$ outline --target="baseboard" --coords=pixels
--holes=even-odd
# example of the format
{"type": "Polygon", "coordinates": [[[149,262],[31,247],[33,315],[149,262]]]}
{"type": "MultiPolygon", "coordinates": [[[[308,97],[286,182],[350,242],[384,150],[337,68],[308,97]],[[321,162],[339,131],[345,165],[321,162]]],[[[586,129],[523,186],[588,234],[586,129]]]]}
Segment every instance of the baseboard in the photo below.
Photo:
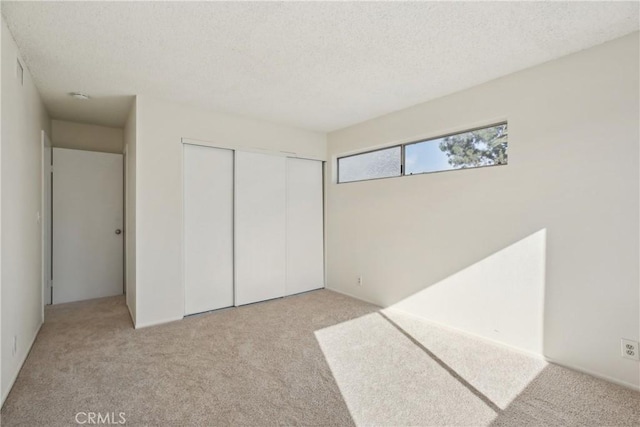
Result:
{"type": "Polygon", "coordinates": [[[6,395],[3,395],[0,405],[0,409],[3,406],[5,401],[13,387],[24,365],[29,355],[43,324],[43,322],[41,322],[38,327],[32,339],[24,356],[19,365],[19,367],[14,374],[6,393],[6,395]]]}
{"type": "Polygon", "coordinates": [[[126,305],[131,318],[134,329],[136,328],[136,321],[134,316],[129,305],[127,303],[126,305]]]}
{"type": "Polygon", "coordinates": [[[362,297],[357,296],[344,291],[333,288],[326,286],[325,289],[334,292],[353,298],[376,306],[382,308],[379,303],[374,302],[366,299],[362,297]]]}
{"type": "Polygon", "coordinates": [[[611,382],[636,391],[640,391],[640,386],[605,375],[585,368],[580,366],[574,365],[552,358],[548,357],[543,354],[537,353],[524,349],[499,341],[474,333],[422,317],[396,308],[389,307],[383,310],[394,311],[442,328],[464,335],[483,340],[502,347],[525,355],[531,357],[551,363],[576,371],[581,372],[606,381],[611,382]]]}
{"type": "Polygon", "coordinates": [[[181,320],[185,317],[181,316],[179,317],[172,318],[166,319],[161,319],[163,320],[149,322],[137,323],[134,325],[135,329],[139,329],[144,328],[160,325],[176,321],[181,320]]]}
{"type": "Polygon", "coordinates": [[[549,362],[566,368],[586,374],[609,382],[631,389],[635,391],[640,391],[640,385],[637,385],[621,380],[599,373],[590,370],[579,366],[570,364],[551,358],[545,356],[544,359],[549,362]]]}
{"type": "Polygon", "coordinates": [[[537,359],[547,361],[544,355],[540,353],[514,346],[510,344],[490,338],[485,336],[436,321],[390,306],[382,310],[388,310],[388,311],[400,313],[416,319],[459,334],[489,342],[496,345],[525,355],[537,359]]]}
{"type": "MultiPolygon", "coordinates": [[[[395,311],[448,330],[478,339],[483,340],[515,352],[564,367],[576,371],[581,372],[606,381],[631,389],[635,391],[640,391],[640,386],[596,372],[590,370],[580,366],[574,365],[548,357],[542,354],[537,353],[524,349],[471,332],[438,322],[401,310],[391,307],[381,308],[383,310],[395,311]]],[[[346,296],[378,306],[379,304],[361,297],[339,290],[327,286],[326,289],[346,296]]]]}

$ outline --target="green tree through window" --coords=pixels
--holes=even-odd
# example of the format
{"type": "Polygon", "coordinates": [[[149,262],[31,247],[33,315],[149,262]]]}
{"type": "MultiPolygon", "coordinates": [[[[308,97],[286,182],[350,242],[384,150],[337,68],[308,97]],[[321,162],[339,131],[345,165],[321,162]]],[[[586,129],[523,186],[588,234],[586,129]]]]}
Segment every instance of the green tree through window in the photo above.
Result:
{"type": "Polygon", "coordinates": [[[507,164],[507,141],[508,135],[507,124],[500,125],[445,137],[440,143],[440,150],[447,155],[449,164],[455,168],[476,167],[507,164]]]}

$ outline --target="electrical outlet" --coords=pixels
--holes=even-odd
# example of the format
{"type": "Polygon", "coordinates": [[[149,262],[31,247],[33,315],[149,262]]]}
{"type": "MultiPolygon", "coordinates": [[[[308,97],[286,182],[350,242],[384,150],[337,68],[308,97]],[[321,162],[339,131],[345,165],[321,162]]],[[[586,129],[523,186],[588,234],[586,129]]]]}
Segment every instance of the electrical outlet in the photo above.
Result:
{"type": "Polygon", "coordinates": [[[363,284],[363,279],[361,275],[360,274],[357,278],[357,282],[358,286],[362,286],[363,284]]]}
{"type": "Polygon", "coordinates": [[[14,335],[13,339],[12,356],[15,356],[17,352],[17,335],[14,335]]]}
{"type": "Polygon", "coordinates": [[[621,339],[621,347],[622,357],[634,360],[640,360],[640,356],[638,350],[639,342],[626,339],[621,339]]]}

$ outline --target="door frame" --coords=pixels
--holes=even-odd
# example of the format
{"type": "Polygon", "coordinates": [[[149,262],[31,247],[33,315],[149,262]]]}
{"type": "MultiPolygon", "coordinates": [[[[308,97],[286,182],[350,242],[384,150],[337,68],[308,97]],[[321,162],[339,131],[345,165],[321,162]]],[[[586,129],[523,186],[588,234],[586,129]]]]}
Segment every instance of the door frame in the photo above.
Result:
{"type": "Polygon", "coordinates": [[[52,225],[52,193],[53,177],[52,164],[53,160],[52,151],[52,144],[50,139],[43,129],[41,132],[41,210],[40,218],[42,247],[41,250],[41,269],[42,291],[42,317],[44,321],[44,306],[52,304],[52,270],[53,266],[52,247],[53,228],[52,225]],[[49,174],[50,178],[49,185],[46,185],[46,174],[49,174]],[[49,164],[46,163],[46,156],[47,150],[49,153],[49,164]],[[49,262],[49,271],[47,271],[47,258],[49,262]],[[49,232],[49,239],[47,239],[47,228],[49,232]]]}
{"type": "MultiPolygon", "coordinates": [[[[65,147],[51,147],[51,171],[52,175],[51,186],[51,195],[50,199],[51,207],[51,262],[51,287],[50,304],[58,304],[66,302],[54,302],[53,285],[53,274],[55,269],[54,262],[54,237],[55,233],[54,216],[54,175],[53,171],[54,167],[54,148],[58,150],[111,155],[117,155],[121,156],[122,177],[122,185],[119,192],[122,204],[122,210],[121,214],[122,220],[120,226],[118,227],[121,231],[122,237],[122,257],[121,261],[122,267],[122,274],[120,278],[122,284],[119,295],[125,295],[126,288],[125,251],[126,246],[125,239],[126,216],[125,197],[125,191],[126,187],[125,178],[126,168],[125,153],[119,152],[99,151],[93,150],[71,149],[65,147]]],[[[102,298],[100,296],[88,298],[102,298]]],[[[76,301],[82,301],[82,299],[76,301]]]]}
{"type": "Polygon", "coordinates": [[[129,225],[127,212],[128,194],[129,171],[128,168],[128,146],[126,143],[122,152],[123,156],[123,229],[122,227],[123,241],[123,293],[126,297],[127,291],[127,282],[128,278],[127,269],[127,234],[129,225]]]}

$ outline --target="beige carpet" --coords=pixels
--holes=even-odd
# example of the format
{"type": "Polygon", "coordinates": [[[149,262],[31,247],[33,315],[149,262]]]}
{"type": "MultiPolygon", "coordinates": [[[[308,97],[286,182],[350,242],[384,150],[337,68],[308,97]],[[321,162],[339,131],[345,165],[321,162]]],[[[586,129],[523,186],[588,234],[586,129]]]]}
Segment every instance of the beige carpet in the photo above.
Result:
{"type": "Polygon", "coordinates": [[[182,426],[197,425],[413,425],[637,425],[640,420],[640,393],[636,392],[487,343],[445,330],[396,312],[379,312],[377,307],[325,290],[277,300],[211,313],[160,326],[133,331],[123,297],[117,297],[56,306],[46,309],[46,320],[30,354],[2,410],[2,426],[39,426],[72,425],[77,412],[125,413],[126,425],[182,426]]]}

